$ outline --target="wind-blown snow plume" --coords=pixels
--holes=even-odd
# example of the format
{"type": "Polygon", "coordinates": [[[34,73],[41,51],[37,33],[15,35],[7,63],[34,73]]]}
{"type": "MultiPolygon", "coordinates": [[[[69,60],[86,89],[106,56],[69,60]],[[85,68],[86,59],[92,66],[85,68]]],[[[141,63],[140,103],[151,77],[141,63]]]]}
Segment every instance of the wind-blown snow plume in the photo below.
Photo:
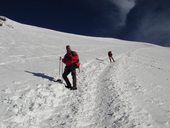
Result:
{"type": "Polygon", "coordinates": [[[166,46],[170,46],[169,42],[170,40],[170,28],[169,30],[170,22],[169,24],[170,16],[170,10],[169,5],[170,7],[170,1],[168,0],[144,0],[137,0],[135,5],[128,15],[127,20],[125,33],[123,33],[123,36],[126,36],[126,39],[134,40],[139,41],[150,42],[163,45],[166,46]]]}
{"type": "Polygon", "coordinates": [[[116,5],[119,9],[120,14],[119,12],[122,21],[122,25],[125,25],[126,20],[127,16],[130,11],[135,5],[136,0],[110,0],[112,3],[116,5]]]}

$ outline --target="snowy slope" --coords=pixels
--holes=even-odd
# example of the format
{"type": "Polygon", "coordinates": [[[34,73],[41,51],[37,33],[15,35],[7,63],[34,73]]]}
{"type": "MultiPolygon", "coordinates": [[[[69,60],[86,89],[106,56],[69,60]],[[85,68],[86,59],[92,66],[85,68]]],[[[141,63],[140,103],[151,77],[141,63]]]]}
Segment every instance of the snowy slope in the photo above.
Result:
{"type": "Polygon", "coordinates": [[[8,19],[0,27],[0,100],[0,128],[170,128],[170,85],[170,49],[149,44],[143,43],[138,43],[119,40],[106,38],[95,38],[63,33],[36,27],[20,24],[8,19]],[[77,73],[78,77],[78,90],[72,91],[65,88],[63,84],[59,84],[51,79],[61,78],[58,72],[59,63],[58,59],[65,54],[65,47],[68,43],[73,49],[78,52],[81,60],[81,70],[77,73]],[[109,63],[107,56],[109,49],[114,53],[115,63],[109,63]]]}

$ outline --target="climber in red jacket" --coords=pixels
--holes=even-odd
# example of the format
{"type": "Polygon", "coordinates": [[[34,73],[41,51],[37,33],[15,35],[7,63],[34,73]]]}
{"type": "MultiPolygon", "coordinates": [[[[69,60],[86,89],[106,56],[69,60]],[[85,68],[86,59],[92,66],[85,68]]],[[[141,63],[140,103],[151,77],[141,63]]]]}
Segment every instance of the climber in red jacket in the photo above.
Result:
{"type": "Polygon", "coordinates": [[[71,89],[75,90],[77,89],[76,74],[76,68],[79,68],[80,64],[79,62],[79,58],[78,54],[74,51],[72,51],[70,46],[68,45],[67,44],[66,49],[67,52],[62,60],[62,62],[66,65],[64,71],[63,76],[62,74],[64,81],[65,79],[66,85],[67,83],[66,87],[71,89]],[[71,73],[73,82],[73,86],[71,86],[71,84],[67,76],[70,74],[68,73],[71,73]]]}

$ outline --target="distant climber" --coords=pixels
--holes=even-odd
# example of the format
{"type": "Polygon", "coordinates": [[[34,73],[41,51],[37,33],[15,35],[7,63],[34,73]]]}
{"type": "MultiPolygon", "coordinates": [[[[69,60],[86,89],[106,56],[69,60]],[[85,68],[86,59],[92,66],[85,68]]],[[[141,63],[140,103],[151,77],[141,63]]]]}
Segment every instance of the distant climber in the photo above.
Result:
{"type": "Polygon", "coordinates": [[[74,51],[72,51],[70,46],[68,45],[67,44],[66,49],[67,53],[65,55],[63,59],[61,57],[63,63],[66,65],[64,71],[63,76],[62,74],[64,81],[65,79],[66,85],[67,83],[66,88],[68,88],[74,90],[78,89],[77,88],[77,84],[76,73],[76,68],[79,68],[80,64],[79,62],[79,58],[78,54],[74,51]],[[73,86],[71,86],[71,84],[67,76],[70,74],[70,72],[72,76],[73,86]]]}
{"type": "Polygon", "coordinates": [[[110,62],[115,62],[115,61],[113,57],[113,55],[111,51],[110,52],[109,50],[108,55],[110,62]]]}

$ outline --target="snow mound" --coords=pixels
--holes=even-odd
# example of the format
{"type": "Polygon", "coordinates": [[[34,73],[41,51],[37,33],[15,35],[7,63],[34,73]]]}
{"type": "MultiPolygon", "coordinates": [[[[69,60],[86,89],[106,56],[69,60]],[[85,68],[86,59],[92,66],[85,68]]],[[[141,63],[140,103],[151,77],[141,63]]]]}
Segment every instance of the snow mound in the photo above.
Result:
{"type": "Polygon", "coordinates": [[[7,26],[9,28],[14,28],[9,22],[8,24],[9,20],[9,19],[3,16],[0,16],[0,26],[7,26]]]}
{"type": "Polygon", "coordinates": [[[6,20],[6,17],[2,16],[0,16],[0,25],[1,27],[6,20]]]}

